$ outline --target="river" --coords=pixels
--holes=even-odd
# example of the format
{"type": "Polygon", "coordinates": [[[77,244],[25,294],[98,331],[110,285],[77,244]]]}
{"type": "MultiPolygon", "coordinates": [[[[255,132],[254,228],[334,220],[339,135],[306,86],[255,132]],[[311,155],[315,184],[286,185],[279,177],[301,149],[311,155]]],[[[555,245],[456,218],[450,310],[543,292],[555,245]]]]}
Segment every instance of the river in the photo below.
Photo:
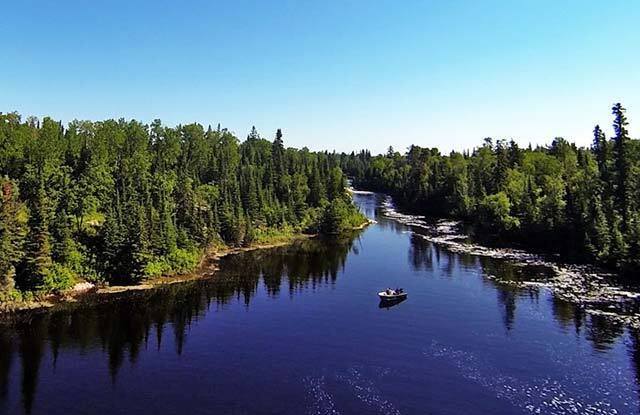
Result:
{"type": "Polygon", "coordinates": [[[506,260],[453,252],[420,236],[417,230],[381,214],[382,196],[373,194],[354,194],[354,200],[375,223],[357,234],[329,240],[301,240],[290,246],[246,252],[223,258],[216,277],[145,291],[125,293],[99,304],[79,304],[32,316],[29,320],[0,327],[0,414],[398,414],[628,414],[640,412],[640,331],[613,319],[590,313],[541,286],[509,284],[513,277],[528,272],[506,260]],[[388,308],[379,303],[376,293],[384,288],[402,286],[409,294],[407,300],[388,308]]]}

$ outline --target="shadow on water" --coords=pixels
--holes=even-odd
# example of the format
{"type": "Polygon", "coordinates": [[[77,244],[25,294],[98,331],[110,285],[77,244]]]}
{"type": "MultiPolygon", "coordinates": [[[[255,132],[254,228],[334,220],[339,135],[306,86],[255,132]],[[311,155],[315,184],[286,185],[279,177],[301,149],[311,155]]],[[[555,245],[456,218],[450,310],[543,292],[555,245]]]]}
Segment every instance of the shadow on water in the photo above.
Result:
{"type": "Polygon", "coordinates": [[[624,324],[610,319],[602,315],[587,313],[582,305],[563,300],[553,295],[547,297],[542,295],[544,288],[535,285],[519,284],[525,281],[543,281],[550,276],[550,270],[544,267],[526,266],[519,266],[508,261],[451,252],[412,233],[410,240],[411,244],[408,253],[408,262],[415,271],[430,271],[425,275],[433,275],[436,271],[448,278],[458,275],[461,268],[480,270],[483,284],[493,289],[496,293],[503,324],[507,333],[512,331],[516,325],[518,305],[527,302],[538,305],[542,298],[550,302],[550,308],[555,320],[563,330],[573,330],[577,336],[583,334],[596,352],[607,352],[629,333],[630,341],[626,342],[628,352],[635,368],[637,394],[640,396],[640,330],[631,328],[627,330],[624,324]]]}
{"type": "Polygon", "coordinates": [[[111,381],[116,384],[119,369],[127,360],[134,365],[151,336],[155,336],[157,347],[159,351],[168,326],[172,332],[176,355],[182,354],[190,324],[209,311],[211,307],[220,307],[232,301],[240,300],[248,308],[262,280],[267,294],[273,297],[284,291],[292,295],[305,288],[314,289],[321,285],[334,284],[350,252],[357,254],[357,234],[328,240],[318,239],[296,241],[292,246],[252,251],[221,258],[220,270],[213,279],[205,279],[170,285],[151,290],[126,292],[105,298],[87,298],[83,304],[62,307],[49,312],[23,316],[10,325],[0,326],[0,407],[16,384],[11,384],[11,370],[15,355],[19,357],[22,371],[20,388],[24,413],[31,413],[37,389],[39,370],[48,347],[54,368],[61,349],[75,349],[83,353],[93,350],[100,350],[106,355],[111,381]]]}
{"type": "Polygon", "coordinates": [[[405,298],[401,298],[390,300],[380,300],[378,307],[381,309],[389,309],[400,304],[401,303],[407,300],[407,297],[403,297],[405,298]]]}
{"type": "MultiPolygon", "coordinates": [[[[417,271],[431,271],[428,275],[438,272],[449,278],[458,275],[461,268],[479,270],[483,284],[494,289],[500,306],[505,329],[511,332],[516,322],[518,304],[525,300],[536,305],[541,301],[543,287],[519,284],[524,281],[542,281],[549,276],[549,270],[543,267],[524,267],[502,260],[463,254],[453,253],[414,234],[411,238],[408,261],[412,268],[417,271]]],[[[597,351],[607,351],[625,332],[624,325],[601,316],[586,313],[583,307],[577,304],[564,301],[554,296],[550,296],[551,308],[555,319],[564,330],[572,327],[578,335],[586,326],[587,336],[597,351]]]]}

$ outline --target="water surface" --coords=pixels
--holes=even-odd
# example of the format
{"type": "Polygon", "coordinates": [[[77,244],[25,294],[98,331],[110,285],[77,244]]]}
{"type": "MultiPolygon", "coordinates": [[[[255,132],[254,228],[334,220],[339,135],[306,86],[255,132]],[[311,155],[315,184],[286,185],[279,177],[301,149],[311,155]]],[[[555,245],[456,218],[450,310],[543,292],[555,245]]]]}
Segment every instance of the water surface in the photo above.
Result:
{"type": "Polygon", "coordinates": [[[639,413],[640,333],[603,317],[587,314],[579,306],[559,300],[542,287],[521,287],[503,282],[522,277],[523,269],[505,261],[451,253],[419,237],[408,227],[380,215],[380,196],[357,194],[354,198],[364,212],[379,222],[357,234],[335,240],[298,241],[294,246],[245,253],[223,259],[220,272],[214,279],[185,283],[151,291],[123,294],[119,300],[94,306],[50,312],[10,327],[0,327],[0,414],[129,414],[134,413],[173,414],[514,414],[531,413],[554,414],[622,414],[639,413]],[[375,293],[387,287],[403,286],[410,294],[407,300],[391,307],[381,307],[375,293]]]}

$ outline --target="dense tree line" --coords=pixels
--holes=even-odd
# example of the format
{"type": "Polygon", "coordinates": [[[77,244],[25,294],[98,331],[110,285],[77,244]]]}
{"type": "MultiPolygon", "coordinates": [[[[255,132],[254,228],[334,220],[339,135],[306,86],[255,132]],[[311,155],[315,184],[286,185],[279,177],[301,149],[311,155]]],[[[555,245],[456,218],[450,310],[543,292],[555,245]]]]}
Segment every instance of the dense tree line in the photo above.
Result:
{"type": "Polygon", "coordinates": [[[550,146],[522,149],[513,141],[485,139],[484,144],[470,152],[443,155],[437,150],[411,146],[403,156],[390,148],[387,154],[373,157],[368,151],[342,156],[342,166],[358,187],[391,193],[405,209],[431,216],[449,216],[463,219],[475,225],[476,234],[494,240],[517,242],[542,250],[560,253],[572,259],[599,264],[628,272],[637,272],[640,262],[640,141],[629,138],[625,110],[619,102],[612,107],[614,136],[608,139],[598,125],[594,129],[593,145],[589,148],[581,148],[557,137],[550,146]]]}
{"type": "Polygon", "coordinates": [[[17,113],[0,114],[0,301],[26,293],[59,290],[80,278],[108,282],[134,282],[144,277],[193,270],[206,247],[218,244],[237,246],[302,231],[336,233],[363,220],[345,193],[345,178],[336,155],[285,148],[281,130],[277,131],[274,141],[263,140],[254,127],[242,144],[229,130],[193,124],[168,127],[156,120],[148,126],[137,121],[109,120],[96,122],[74,121],[67,126],[50,118],[38,119],[31,117],[23,121],[17,113]]]}

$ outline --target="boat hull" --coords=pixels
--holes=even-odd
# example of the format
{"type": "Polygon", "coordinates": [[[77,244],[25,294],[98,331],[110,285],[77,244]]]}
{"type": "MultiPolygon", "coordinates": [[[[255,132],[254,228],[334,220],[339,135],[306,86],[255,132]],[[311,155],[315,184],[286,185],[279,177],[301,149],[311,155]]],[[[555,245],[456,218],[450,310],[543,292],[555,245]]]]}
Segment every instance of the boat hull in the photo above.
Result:
{"type": "Polygon", "coordinates": [[[385,292],[381,292],[377,294],[382,301],[392,301],[401,299],[405,299],[407,297],[407,293],[393,294],[388,294],[385,292]]]}

